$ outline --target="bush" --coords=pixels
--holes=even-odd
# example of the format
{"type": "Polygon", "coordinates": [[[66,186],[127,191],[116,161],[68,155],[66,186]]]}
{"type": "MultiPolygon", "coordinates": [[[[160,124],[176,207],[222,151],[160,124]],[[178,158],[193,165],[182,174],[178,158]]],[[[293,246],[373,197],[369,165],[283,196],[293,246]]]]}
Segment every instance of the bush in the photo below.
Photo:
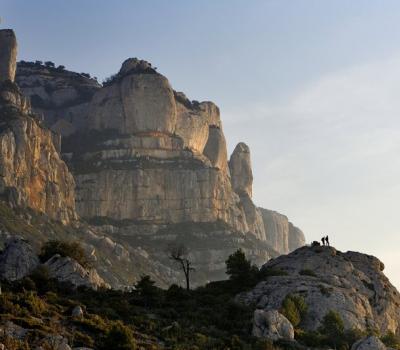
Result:
{"type": "Polygon", "coordinates": [[[335,336],[343,335],[344,331],[344,324],[342,319],[338,312],[331,310],[324,316],[320,330],[320,332],[325,335],[330,336],[337,337],[335,336]]]}
{"type": "Polygon", "coordinates": [[[226,265],[227,269],[226,273],[229,275],[231,281],[232,281],[246,287],[256,282],[256,277],[258,273],[258,268],[251,264],[250,260],[247,260],[244,252],[239,248],[235,253],[231,254],[226,261],[226,265]]]}
{"type": "Polygon", "coordinates": [[[134,339],[132,331],[126,326],[120,322],[115,322],[111,328],[107,333],[105,337],[101,348],[105,350],[113,349],[114,350],[134,350],[137,348],[135,339],[134,339]]]}
{"type": "Polygon", "coordinates": [[[386,335],[381,338],[382,342],[388,347],[395,349],[400,349],[400,336],[398,336],[391,332],[388,332],[386,335]]]}
{"type": "Polygon", "coordinates": [[[85,252],[82,246],[77,242],[71,242],[52,240],[47,242],[42,246],[41,251],[39,257],[43,263],[55,255],[58,254],[63,257],[69,257],[77,261],[81,265],[86,268],[91,267],[91,264],[87,257],[85,252]]]}
{"type": "Polygon", "coordinates": [[[297,327],[301,322],[307,312],[308,307],[303,297],[299,295],[288,294],[282,302],[281,313],[292,323],[293,327],[297,327]]]}

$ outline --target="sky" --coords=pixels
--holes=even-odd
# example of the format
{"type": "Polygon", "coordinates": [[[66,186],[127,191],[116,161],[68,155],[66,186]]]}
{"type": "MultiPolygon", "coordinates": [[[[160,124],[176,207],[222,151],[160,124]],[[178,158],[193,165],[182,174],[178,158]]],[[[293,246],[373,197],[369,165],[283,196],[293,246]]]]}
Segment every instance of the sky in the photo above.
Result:
{"type": "Polygon", "coordinates": [[[322,234],[329,234],[331,243],[341,251],[356,250],[377,256],[386,264],[385,272],[396,286],[400,289],[400,236],[399,232],[400,180],[400,2],[396,0],[329,0],[205,0],[199,1],[175,0],[57,0],[0,0],[0,28],[14,28],[19,44],[19,60],[50,60],[71,70],[90,73],[101,80],[118,71],[122,62],[129,57],[138,57],[152,62],[170,81],[175,90],[182,91],[191,99],[213,101],[220,107],[224,130],[230,153],[238,142],[246,142],[251,148],[254,179],[254,201],[260,206],[280,211],[305,232],[308,242],[319,240],[322,234]]]}

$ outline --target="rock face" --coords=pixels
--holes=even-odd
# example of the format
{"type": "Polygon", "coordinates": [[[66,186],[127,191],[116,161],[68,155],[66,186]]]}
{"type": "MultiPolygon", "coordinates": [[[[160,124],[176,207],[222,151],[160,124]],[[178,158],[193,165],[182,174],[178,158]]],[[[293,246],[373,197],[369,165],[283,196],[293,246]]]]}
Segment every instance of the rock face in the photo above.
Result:
{"type": "Polygon", "coordinates": [[[261,213],[265,230],[266,239],[271,245],[274,249],[280,253],[285,254],[298,248],[305,245],[305,237],[302,231],[296,227],[289,221],[287,217],[277,212],[262,208],[259,208],[261,213]]]}
{"type": "Polygon", "coordinates": [[[110,288],[99,275],[95,269],[86,269],[80,265],[77,261],[68,257],[62,257],[56,254],[43,265],[48,268],[49,276],[56,279],[61,282],[68,282],[75,286],[85,286],[96,290],[101,287],[110,288]]]}
{"type": "Polygon", "coordinates": [[[2,29],[0,32],[0,82],[4,81],[9,80],[13,82],[15,78],[16,66],[17,47],[17,43],[15,35],[13,30],[7,29],[2,29]]]}
{"type": "Polygon", "coordinates": [[[30,114],[29,103],[19,91],[16,85],[4,83],[0,87],[0,194],[4,195],[11,205],[21,207],[28,207],[47,214],[51,218],[67,223],[76,218],[74,188],[75,184],[73,178],[58,152],[60,138],[41,125],[40,121],[30,114]]]}
{"type": "Polygon", "coordinates": [[[294,329],[292,325],[288,319],[276,310],[271,310],[267,311],[261,310],[255,310],[254,314],[252,335],[259,338],[267,338],[273,340],[283,339],[290,340],[294,340],[294,329]]]}
{"type": "Polygon", "coordinates": [[[231,176],[232,186],[235,192],[239,194],[247,194],[251,199],[252,195],[252,191],[253,177],[251,164],[250,151],[249,147],[244,143],[239,143],[235,148],[230,158],[229,165],[230,172],[231,176]]]}
{"type": "Polygon", "coordinates": [[[20,237],[14,236],[9,238],[5,245],[4,249],[0,256],[0,278],[12,281],[18,280],[30,274],[39,264],[39,260],[37,256],[30,245],[20,237]]]}
{"type": "Polygon", "coordinates": [[[76,131],[87,127],[89,105],[92,98],[96,91],[100,89],[98,82],[87,74],[68,71],[61,67],[56,69],[50,61],[47,66],[40,63],[26,62],[22,61],[17,64],[17,72],[16,81],[25,96],[28,96],[31,100],[34,112],[44,116],[44,121],[47,127],[63,136],[68,136],[76,131]]]}
{"type": "Polygon", "coordinates": [[[280,308],[283,300],[288,294],[294,294],[301,295],[305,300],[309,310],[300,325],[303,330],[317,330],[324,316],[331,310],[338,312],[343,320],[346,329],[357,328],[361,330],[372,329],[377,329],[383,334],[389,332],[398,333],[400,329],[400,295],[396,289],[382,273],[384,266],[376,257],[354,252],[342,253],[331,247],[302,247],[287,255],[283,255],[266,263],[262,269],[284,270],[288,275],[268,277],[265,281],[259,283],[253,290],[238,297],[241,300],[247,303],[255,303],[258,308],[265,310],[275,310],[280,308]]]}
{"type": "Polygon", "coordinates": [[[30,63],[19,64],[17,78],[23,89],[31,98],[34,110],[43,113],[45,122],[64,136],[61,144],[63,157],[74,176],[76,207],[79,216],[96,225],[103,235],[122,245],[132,255],[143,254],[154,260],[160,278],[166,281],[165,273],[170,274],[169,280],[175,276],[171,262],[164,259],[166,247],[172,242],[182,239],[189,246],[193,258],[201,267],[197,274],[199,283],[224,277],[225,259],[240,246],[259,264],[277,253],[269,247],[261,214],[251,199],[252,177],[249,148],[240,143],[228,163],[227,147],[218,107],[211,102],[190,101],[183,93],[174,91],[166,78],[157,72],[148,62],[130,58],[122,64],[121,70],[100,88],[86,77],[80,78],[74,73],[30,63]],[[180,234],[183,227],[187,232],[180,234]],[[195,236],[194,240],[185,239],[195,236]],[[200,244],[205,239],[207,244],[200,244]]]}
{"type": "Polygon", "coordinates": [[[351,348],[351,350],[385,350],[387,349],[385,345],[380,341],[380,339],[375,336],[370,336],[357,341],[351,348]]]}

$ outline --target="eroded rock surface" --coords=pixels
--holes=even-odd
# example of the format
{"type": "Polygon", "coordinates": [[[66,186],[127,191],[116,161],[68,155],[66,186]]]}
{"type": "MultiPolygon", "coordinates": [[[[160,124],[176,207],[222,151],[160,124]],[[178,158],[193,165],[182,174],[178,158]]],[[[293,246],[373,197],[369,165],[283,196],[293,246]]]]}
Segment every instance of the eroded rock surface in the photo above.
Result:
{"type": "Polygon", "coordinates": [[[283,339],[290,340],[294,340],[294,329],[292,325],[288,319],[276,310],[270,310],[266,311],[262,310],[255,310],[254,314],[252,335],[259,338],[267,338],[273,340],[283,339]]]}
{"type": "Polygon", "coordinates": [[[351,350],[385,350],[387,349],[385,345],[380,341],[380,339],[375,336],[370,336],[357,341],[351,348],[351,350]]]}
{"type": "Polygon", "coordinates": [[[47,261],[44,265],[49,271],[49,276],[56,279],[61,282],[68,282],[75,286],[85,286],[96,290],[101,287],[109,288],[109,285],[105,283],[103,279],[100,277],[95,269],[87,269],[82,266],[76,261],[68,257],[62,257],[58,255],[55,255],[47,261]]]}
{"type": "Polygon", "coordinates": [[[28,207],[47,214],[51,218],[67,223],[76,218],[75,207],[74,180],[65,163],[61,158],[58,150],[60,141],[59,137],[42,125],[40,119],[31,114],[28,100],[22,95],[15,84],[4,82],[0,87],[0,194],[4,195],[12,206],[23,207],[28,207]]]}
{"type": "Polygon", "coordinates": [[[0,278],[12,281],[18,280],[30,274],[40,263],[37,255],[29,243],[20,237],[16,236],[12,236],[6,241],[4,249],[0,256],[0,278]]]}
{"type": "Polygon", "coordinates": [[[275,310],[280,308],[283,300],[288,294],[298,294],[304,298],[308,307],[308,311],[301,324],[301,328],[308,330],[317,330],[324,316],[331,310],[338,312],[344,322],[346,329],[357,328],[361,330],[377,329],[383,334],[389,332],[398,333],[400,329],[400,294],[383,273],[383,264],[375,257],[353,252],[344,253],[337,251],[332,247],[302,247],[287,255],[283,255],[266,263],[262,269],[272,269],[287,272],[285,276],[271,276],[259,284],[250,292],[237,298],[247,303],[255,303],[258,308],[265,310],[275,310]]]}
{"type": "Polygon", "coordinates": [[[286,216],[274,211],[262,208],[259,209],[261,213],[265,230],[266,241],[268,241],[274,249],[280,253],[285,254],[296,249],[305,245],[305,237],[303,232],[298,228],[291,223],[286,216]]]}

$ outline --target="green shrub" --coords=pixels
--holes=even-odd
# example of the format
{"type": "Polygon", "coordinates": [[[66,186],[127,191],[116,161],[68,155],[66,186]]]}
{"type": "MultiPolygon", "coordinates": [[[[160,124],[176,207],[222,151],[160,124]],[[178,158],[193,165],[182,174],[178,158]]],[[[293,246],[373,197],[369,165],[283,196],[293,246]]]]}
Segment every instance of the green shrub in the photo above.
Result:
{"type": "Polygon", "coordinates": [[[400,336],[398,336],[391,332],[388,332],[385,336],[381,337],[382,342],[388,347],[395,349],[400,349],[400,336]]]}
{"type": "Polygon", "coordinates": [[[324,317],[320,328],[319,331],[323,334],[327,336],[331,336],[335,337],[336,336],[343,335],[344,331],[344,323],[339,313],[336,312],[332,310],[330,310],[324,317]]]}
{"type": "Polygon", "coordinates": [[[254,265],[252,265],[250,260],[246,259],[245,253],[239,248],[235,253],[231,254],[226,261],[227,275],[229,276],[230,280],[242,286],[247,287],[255,283],[258,272],[258,268],[254,265]]]}
{"type": "Polygon", "coordinates": [[[83,248],[79,242],[70,242],[55,240],[50,240],[43,245],[40,253],[39,257],[42,262],[45,262],[52,257],[57,254],[63,257],[69,257],[75,260],[84,267],[87,268],[91,267],[91,264],[87,257],[85,252],[83,248]]]}
{"type": "Polygon", "coordinates": [[[299,295],[289,294],[285,298],[282,302],[281,313],[292,323],[293,327],[297,327],[301,322],[307,312],[308,307],[303,297],[299,295]]]}
{"type": "Polygon", "coordinates": [[[136,342],[134,338],[131,330],[121,322],[115,322],[111,328],[107,333],[103,341],[102,348],[103,350],[107,350],[111,349],[116,350],[133,350],[137,349],[136,342]]]}

